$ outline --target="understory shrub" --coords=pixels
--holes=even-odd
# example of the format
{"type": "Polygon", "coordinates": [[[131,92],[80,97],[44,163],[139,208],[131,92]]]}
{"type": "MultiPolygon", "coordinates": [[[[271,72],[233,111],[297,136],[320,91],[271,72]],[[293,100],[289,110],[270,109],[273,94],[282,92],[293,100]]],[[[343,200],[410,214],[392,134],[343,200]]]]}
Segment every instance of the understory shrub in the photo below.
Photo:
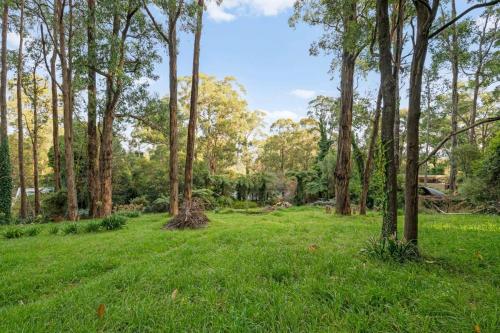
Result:
{"type": "Polygon", "coordinates": [[[123,216],[119,215],[112,215],[110,216],[105,218],[101,221],[100,226],[105,230],[109,230],[107,231],[121,229],[126,223],[127,219],[123,216]]]}
{"type": "Polygon", "coordinates": [[[141,214],[139,211],[121,211],[116,214],[129,218],[136,218],[142,215],[141,214]]]}
{"type": "Polygon", "coordinates": [[[76,223],[72,223],[70,224],[69,224],[63,228],[63,233],[66,235],[73,234],[77,234],[78,232],[78,225],[77,227],[76,223]]]}
{"type": "Polygon", "coordinates": [[[198,198],[203,205],[206,210],[210,210],[215,208],[216,204],[216,201],[214,196],[214,192],[209,189],[204,188],[200,189],[197,189],[193,190],[193,198],[198,198]]]}
{"type": "Polygon", "coordinates": [[[59,233],[59,227],[57,226],[52,226],[49,230],[49,234],[56,235],[59,233]]]}
{"type": "Polygon", "coordinates": [[[66,213],[67,207],[67,191],[59,191],[45,195],[42,201],[42,209],[46,217],[51,220],[59,219],[63,219],[66,213]]]}
{"type": "Polygon", "coordinates": [[[384,261],[393,260],[401,263],[403,262],[417,260],[419,257],[418,247],[413,243],[403,240],[399,240],[394,237],[386,238],[379,237],[381,238],[373,238],[368,240],[365,247],[360,252],[370,257],[384,261]]]}
{"type": "Polygon", "coordinates": [[[6,230],[3,235],[5,239],[12,239],[19,238],[23,237],[24,233],[25,232],[21,229],[23,228],[11,228],[7,230],[6,230]]]}
{"type": "Polygon", "coordinates": [[[32,227],[27,229],[26,228],[25,234],[26,236],[33,237],[39,234],[40,233],[40,229],[36,227],[32,227]]]}
{"type": "Polygon", "coordinates": [[[164,196],[162,195],[151,203],[145,210],[145,212],[150,213],[164,213],[169,211],[169,197],[164,196]]]}
{"type": "Polygon", "coordinates": [[[96,222],[89,222],[91,223],[87,223],[84,228],[84,231],[88,233],[92,233],[99,232],[101,228],[101,227],[100,223],[96,222]]]}
{"type": "Polygon", "coordinates": [[[246,200],[242,201],[233,201],[232,206],[232,208],[237,209],[248,209],[257,208],[259,207],[257,203],[257,202],[246,200]]]}
{"type": "Polygon", "coordinates": [[[233,203],[233,199],[231,197],[227,196],[221,196],[216,199],[216,206],[220,208],[232,207],[233,203]]]}

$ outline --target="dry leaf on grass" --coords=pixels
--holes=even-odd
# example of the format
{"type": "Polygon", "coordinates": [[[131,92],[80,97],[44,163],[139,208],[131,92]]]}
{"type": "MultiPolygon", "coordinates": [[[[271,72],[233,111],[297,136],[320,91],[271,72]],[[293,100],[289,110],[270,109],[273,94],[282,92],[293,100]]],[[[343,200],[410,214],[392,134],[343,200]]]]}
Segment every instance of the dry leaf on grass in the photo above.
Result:
{"type": "Polygon", "coordinates": [[[317,250],[319,248],[318,245],[314,244],[310,244],[308,248],[309,252],[313,252],[317,250]]]}
{"type": "Polygon", "coordinates": [[[104,317],[105,311],[105,306],[104,304],[100,304],[98,307],[97,311],[97,315],[99,319],[102,319],[104,317]]]}
{"type": "Polygon", "coordinates": [[[474,327],[474,332],[477,333],[481,333],[481,329],[479,325],[480,324],[476,324],[474,327]]]}
{"type": "Polygon", "coordinates": [[[174,289],[171,295],[172,300],[175,300],[177,296],[178,292],[178,289],[174,289]]]}

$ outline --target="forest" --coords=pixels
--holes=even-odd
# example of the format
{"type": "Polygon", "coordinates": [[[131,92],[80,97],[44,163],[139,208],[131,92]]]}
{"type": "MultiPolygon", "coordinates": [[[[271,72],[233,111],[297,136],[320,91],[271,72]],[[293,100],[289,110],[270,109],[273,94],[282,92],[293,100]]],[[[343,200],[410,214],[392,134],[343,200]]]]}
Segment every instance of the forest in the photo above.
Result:
{"type": "MultiPolygon", "coordinates": [[[[0,262],[0,306],[0,331],[199,331],[494,332],[498,327],[500,216],[500,97],[499,0],[275,0],[264,2],[245,0],[1,0],[2,16],[0,75],[0,262]],[[212,55],[209,43],[220,37],[213,37],[214,24],[235,24],[239,19],[265,25],[278,17],[292,42],[307,28],[316,38],[300,45],[307,57],[328,60],[326,90],[295,90],[305,103],[298,114],[273,115],[255,103],[257,77],[211,74],[215,65],[224,68],[226,55],[246,43],[239,40],[212,55]],[[432,294],[430,285],[441,285],[443,295],[432,294]],[[48,268],[37,267],[37,259],[48,268]]],[[[269,70],[247,63],[244,68],[258,73],[269,70]]],[[[280,77],[276,77],[275,99],[280,99],[280,77]]],[[[272,37],[254,35],[259,44],[272,37]]],[[[272,52],[280,54],[277,40],[272,52]]],[[[254,57],[267,57],[256,49],[254,57]]]]}

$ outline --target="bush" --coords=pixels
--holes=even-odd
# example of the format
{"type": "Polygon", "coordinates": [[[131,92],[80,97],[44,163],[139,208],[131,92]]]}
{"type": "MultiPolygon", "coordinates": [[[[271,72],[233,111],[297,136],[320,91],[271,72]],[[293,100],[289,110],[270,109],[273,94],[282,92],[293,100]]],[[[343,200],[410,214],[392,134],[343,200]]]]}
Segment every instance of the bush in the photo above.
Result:
{"type": "Polygon", "coordinates": [[[73,234],[77,234],[78,232],[78,225],[77,227],[76,223],[72,223],[63,228],[63,233],[66,235],[73,234]]]}
{"type": "Polygon", "coordinates": [[[88,233],[92,233],[99,232],[101,228],[101,224],[97,222],[89,222],[91,223],[87,223],[84,228],[84,231],[88,233]]]}
{"type": "Polygon", "coordinates": [[[216,206],[220,208],[232,207],[233,203],[233,199],[231,197],[227,196],[221,196],[216,199],[216,206]]]}
{"type": "Polygon", "coordinates": [[[169,211],[169,198],[165,196],[160,196],[162,197],[157,198],[152,204],[145,209],[145,212],[150,213],[164,213],[169,211]]]}
{"type": "Polygon", "coordinates": [[[57,226],[52,226],[49,230],[49,234],[53,235],[57,235],[59,232],[59,227],[57,226]]]}
{"type": "Polygon", "coordinates": [[[140,216],[142,214],[138,211],[127,211],[123,212],[119,212],[116,214],[129,218],[136,218],[140,216]]]}
{"type": "Polygon", "coordinates": [[[199,189],[193,190],[193,196],[194,198],[198,198],[203,205],[206,210],[214,209],[216,205],[216,201],[214,197],[214,193],[210,189],[206,189],[202,188],[203,189],[199,189]]]}
{"type": "Polygon", "coordinates": [[[52,193],[45,195],[42,201],[42,209],[46,217],[51,220],[59,219],[63,219],[66,213],[67,209],[67,191],[60,191],[52,193]]]}
{"type": "Polygon", "coordinates": [[[392,238],[373,238],[367,241],[366,247],[361,250],[362,253],[370,257],[385,261],[389,260],[393,260],[401,263],[407,261],[417,260],[419,257],[418,247],[413,243],[391,237],[392,238]]]}
{"type": "Polygon", "coordinates": [[[244,201],[233,201],[232,206],[232,208],[237,209],[250,209],[257,208],[259,207],[257,203],[257,202],[246,200],[244,201]]]}
{"type": "Polygon", "coordinates": [[[33,237],[39,234],[40,233],[40,229],[36,227],[32,227],[27,229],[26,228],[25,234],[26,236],[33,237]]]}
{"type": "Polygon", "coordinates": [[[110,216],[105,218],[101,221],[100,226],[105,230],[109,230],[107,231],[121,229],[126,223],[127,219],[123,216],[117,215],[112,215],[110,216]]]}
{"type": "Polygon", "coordinates": [[[139,205],[145,207],[147,207],[149,205],[149,201],[147,200],[146,196],[139,196],[141,197],[137,197],[131,200],[130,204],[135,205],[139,205]]]}
{"type": "Polygon", "coordinates": [[[3,236],[7,239],[11,239],[20,238],[24,236],[24,231],[20,228],[11,228],[4,232],[3,236]]]}

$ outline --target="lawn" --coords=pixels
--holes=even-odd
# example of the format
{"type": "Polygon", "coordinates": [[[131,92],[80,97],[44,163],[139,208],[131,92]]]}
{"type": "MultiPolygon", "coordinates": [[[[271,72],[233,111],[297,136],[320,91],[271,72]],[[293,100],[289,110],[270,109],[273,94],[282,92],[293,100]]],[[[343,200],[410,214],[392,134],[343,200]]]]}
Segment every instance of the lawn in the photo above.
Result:
{"type": "Polygon", "coordinates": [[[165,215],[145,215],[130,220],[122,230],[94,234],[50,235],[51,225],[42,225],[40,235],[9,240],[0,238],[0,332],[222,332],[475,332],[498,332],[500,328],[500,218],[486,216],[420,215],[423,261],[401,264],[368,258],[359,253],[367,239],[379,233],[381,218],[377,216],[343,218],[325,214],[321,209],[294,208],[264,215],[249,215],[241,213],[210,213],[210,227],[195,231],[165,231],[160,229],[167,219],[165,215]],[[101,303],[105,305],[105,315],[100,319],[95,312],[101,303]]]}

